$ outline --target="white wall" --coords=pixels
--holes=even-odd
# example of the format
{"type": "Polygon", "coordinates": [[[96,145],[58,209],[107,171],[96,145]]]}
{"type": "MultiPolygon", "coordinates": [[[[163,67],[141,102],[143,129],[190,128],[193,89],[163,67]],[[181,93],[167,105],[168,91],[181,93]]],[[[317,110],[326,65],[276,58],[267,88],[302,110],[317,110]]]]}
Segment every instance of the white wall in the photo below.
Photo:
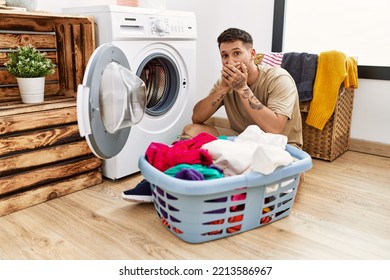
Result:
{"type": "MultiPolygon", "coordinates": [[[[205,96],[214,82],[219,77],[221,64],[216,41],[217,36],[225,29],[229,27],[238,27],[246,30],[253,35],[256,50],[265,52],[271,50],[272,34],[273,0],[242,0],[238,2],[233,0],[166,0],[167,9],[174,10],[195,11],[197,18],[198,31],[197,50],[197,93],[199,98],[205,96]]],[[[355,95],[351,131],[351,137],[353,138],[390,144],[390,81],[381,81],[360,79],[358,88],[355,95]]],[[[110,4],[117,2],[113,0],[70,0],[61,2],[49,0],[39,0],[38,9],[58,13],[64,7],[110,4]]],[[[221,110],[218,115],[225,116],[221,110]]],[[[370,12],[367,16],[374,14],[370,12]]]]}
{"type": "Polygon", "coordinates": [[[359,88],[355,92],[354,98],[351,131],[351,138],[383,143],[390,144],[390,81],[359,79],[359,88]]]}
{"type": "MultiPolygon", "coordinates": [[[[241,0],[239,6],[235,0],[190,0],[186,1],[180,0],[167,0],[167,8],[170,9],[194,11],[197,17],[198,36],[197,45],[197,93],[200,98],[206,96],[214,83],[220,77],[221,63],[217,42],[217,38],[222,31],[230,27],[237,27],[247,31],[253,36],[255,48],[259,51],[269,51],[271,47],[273,12],[273,1],[267,0],[254,1],[252,0],[241,0]]],[[[222,108],[217,114],[219,116],[227,116],[222,108]]]]}
{"type": "Polygon", "coordinates": [[[116,0],[71,0],[63,1],[43,0],[38,0],[37,10],[40,11],[48,11],[54,13],[61,13],[61,9],[67,7],[76,7],[85,6],[100,5],[104,5],[108,4],[111,5],[116,3],[116,0]]]}

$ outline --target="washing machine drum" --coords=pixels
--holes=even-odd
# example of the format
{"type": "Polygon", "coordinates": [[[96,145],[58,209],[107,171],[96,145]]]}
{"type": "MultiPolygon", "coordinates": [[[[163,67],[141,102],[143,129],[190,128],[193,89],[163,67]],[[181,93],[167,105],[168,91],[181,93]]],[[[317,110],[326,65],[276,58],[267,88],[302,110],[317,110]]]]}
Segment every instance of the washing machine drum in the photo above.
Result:
{"type": "Polygon", "coordinates": [[[83,84],[78,86],[77,99],[77,112],[78,124],[81,136],[85,136],[88,143],[94,154],[101,158],[106,159],[110,158],[118,154],[124,146],[128,138],[132,125],[136,124],[143,118],[146,107],[146,87],[143,81],[135,73],[130,70],[130,65],[123,51],[117,47],[111,44],[103,44],[94,51],[89,61],[84,75],[83,84]]]}

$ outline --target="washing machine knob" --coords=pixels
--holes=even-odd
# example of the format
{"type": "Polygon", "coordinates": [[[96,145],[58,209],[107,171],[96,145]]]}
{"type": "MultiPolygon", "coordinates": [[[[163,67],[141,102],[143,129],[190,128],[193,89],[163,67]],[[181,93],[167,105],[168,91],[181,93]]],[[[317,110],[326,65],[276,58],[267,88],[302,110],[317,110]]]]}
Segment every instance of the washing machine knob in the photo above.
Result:
{"type": "Polygon", "coordinates": [[[159,32],[164,32],[166,28],[166,25],[164,20],[162,19],[157,19],[155,23],[156,30],[159,32]]]}

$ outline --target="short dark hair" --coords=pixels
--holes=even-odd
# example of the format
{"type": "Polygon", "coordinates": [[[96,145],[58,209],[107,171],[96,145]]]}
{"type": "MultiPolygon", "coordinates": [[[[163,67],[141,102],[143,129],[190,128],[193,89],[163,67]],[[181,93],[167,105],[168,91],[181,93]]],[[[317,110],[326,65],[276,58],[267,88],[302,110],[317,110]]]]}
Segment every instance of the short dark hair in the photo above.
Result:
{"type": "Polygon", "coordinates": [[[233,42],[239,40],[246,44],[249,44],[252,48],[253,44],[253,40],[251,35],[247,32],[243,30],[236,28],[229,28],[224,31],[217,37],[218,47],[220,47],[221,43],[228,42],[233,42]]]}

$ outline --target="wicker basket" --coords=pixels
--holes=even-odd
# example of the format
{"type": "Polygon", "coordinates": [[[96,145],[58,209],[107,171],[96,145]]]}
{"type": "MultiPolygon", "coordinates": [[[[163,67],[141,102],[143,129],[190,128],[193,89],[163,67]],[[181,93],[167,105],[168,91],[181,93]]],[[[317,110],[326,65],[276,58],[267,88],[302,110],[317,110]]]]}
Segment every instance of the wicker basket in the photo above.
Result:
{"type": "Polygon", "coordinates": [[[341,87],[339,93],[334,112],[333,114],[326,124],[322,131],[306,124],[306,121],[308,113],[309,103],[301,102],[301,110],[303,129],[303,150],[307,152],[311,157],[325,160],[332,161],[347,151],[349,147],[351,118],[352,114],[354,89],[341,87]]]}

